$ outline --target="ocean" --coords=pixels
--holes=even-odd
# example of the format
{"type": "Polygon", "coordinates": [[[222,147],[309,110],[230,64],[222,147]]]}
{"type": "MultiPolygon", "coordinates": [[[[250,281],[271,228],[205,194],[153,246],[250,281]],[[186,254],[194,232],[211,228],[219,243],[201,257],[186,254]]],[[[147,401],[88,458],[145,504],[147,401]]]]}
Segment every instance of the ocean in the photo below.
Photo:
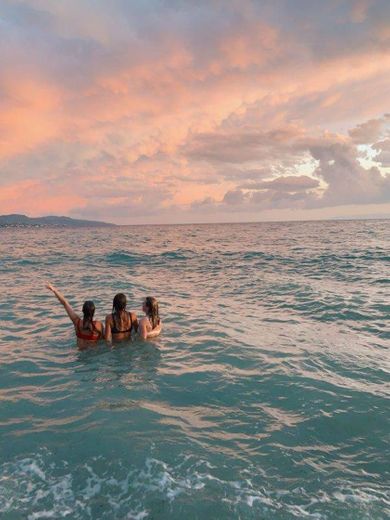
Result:
{"type": "Polygon", "coordinates": [[[200,519],[384,519],[390,517],[389,456],[389,331],[390,222],[377,220],[158,226],[127,226],[112,228],[0,228],[0,515],[2,520],[37,519],[200,519]],[[98,320],[111,311],[113,297],[118,291],[127,294],[130,309],[141,315],[142,299],[149,294],[158,298],[164,329],[160,337],[147,343],[137,340],[110,348],[103,343],[87,351],[77,351],[73,327],[60,304],[44,285],[47,280],[57,286],[79,311],[84,300],[94,299],[98,320]]]}

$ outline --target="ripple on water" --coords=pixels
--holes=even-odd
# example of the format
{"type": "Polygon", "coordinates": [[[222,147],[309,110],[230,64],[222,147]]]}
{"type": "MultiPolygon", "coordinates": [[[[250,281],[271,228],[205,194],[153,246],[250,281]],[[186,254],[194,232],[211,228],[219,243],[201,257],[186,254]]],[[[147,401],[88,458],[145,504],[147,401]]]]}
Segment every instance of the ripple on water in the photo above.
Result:
{"type": "Polygon", "coordinates": [[[243,518],[384,519],[390,515],[386,459],[388,428],[388,334],[389,226],[382,222],[311,222],[208,226],[131,227],[87,230],[42,229],[2,231],[0,283],[7,289],[7,300],[1,302],[0,373],[1,430],[0,445],[0,510],[5,520],[20,518],[160,518],[243,518]],[[76,351],[73,328],[62,308],[44,288],[46,279],[58,284],[78,311],[86,298],[94,299],[100,320],[111,311],[114,292],[125,291],[131,309],[138,312],[145,294],[158,296],[165,333],[154,342],[121,344],[112,349],[103,344],[85,352],[76,351]]]}

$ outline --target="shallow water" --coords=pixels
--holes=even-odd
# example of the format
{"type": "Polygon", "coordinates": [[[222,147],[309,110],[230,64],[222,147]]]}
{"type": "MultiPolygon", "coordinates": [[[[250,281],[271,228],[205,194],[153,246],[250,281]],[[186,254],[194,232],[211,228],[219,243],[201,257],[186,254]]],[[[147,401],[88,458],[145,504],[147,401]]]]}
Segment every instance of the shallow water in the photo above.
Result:
{"type": "Polygon", "coordinates": [[[0,279],[3,295],[0,302],[0,512],[3,520],[52,518],[91,519],[356,519],[384,519],[390,515],[389,469],[389,303],[390,227],[388,221],[319,222],[130,227],[67,230],[50,228],[0,229],[0,279]],[[158,297],[165,331],[155,342],[122,344],[111,350],[102,343],[97,349],[77,352],[71,323],[44,284],[47,279],[59,287],[79,310],[84,299],[94,299],[99,319],[110,311],[113,294],[123,290],[128,296],[131,310],[139,311],[143,296],[150,294],[158,297]]]}

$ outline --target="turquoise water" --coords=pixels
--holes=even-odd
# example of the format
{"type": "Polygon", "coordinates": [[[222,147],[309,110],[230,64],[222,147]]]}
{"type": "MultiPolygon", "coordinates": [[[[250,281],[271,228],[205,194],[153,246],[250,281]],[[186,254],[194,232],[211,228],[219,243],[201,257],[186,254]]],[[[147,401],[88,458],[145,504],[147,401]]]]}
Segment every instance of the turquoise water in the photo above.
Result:
{"type": "Polygon", "coordinates": [[[1,334],[0,345],[0,510],[2,520],[53,518],[86,519],[385,519],[390,515],[389,466],[389,301],[390,227],[388,221],[125,227],[110,229],[0,229],[1,334]],[[85,299],[94,299],[100,319],[110,310],[113,294],[123,290],[128,296],[131,310],[140,311],[143,296],[150,294],[158,297],[165,330],[155,342],[123,344],[112,350],[104,345],[89,351],[77,352],[72,326],[52,294],[43,287],[47,279],[59,287],[78,310],[85,299]]]}

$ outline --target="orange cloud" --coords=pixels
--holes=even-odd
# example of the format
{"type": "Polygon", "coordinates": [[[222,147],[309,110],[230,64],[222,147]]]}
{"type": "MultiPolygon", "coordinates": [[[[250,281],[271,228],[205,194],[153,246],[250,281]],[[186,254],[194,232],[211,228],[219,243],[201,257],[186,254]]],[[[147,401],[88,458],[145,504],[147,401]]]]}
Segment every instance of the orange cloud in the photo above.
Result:
{"type": "Polygon", "coordinates": [[[225,192],[238,190],[246,169],[252,172],[268,169],[272,178],[299,175],[302,162],[316,162],[292,145],[300,137],[317,137],[327,130],[346,136],[349,129],[382,115],[387,94],[390,59],[386,47],[386,31],[371,1],[356,1],[347,9],[339,9],[336,4],[312,7],[303,12],[297,7],[270,6],[266,9],[256,2],[232,2],[182,3],[173,8],[166,3],[155,3],[155,15],[142,4],[117,3],[109,8],[103,3],[91,13],[89,1],[65,3],[25,0],[16,10],[9,8],[9,23],[2,26],[0,57],[4,72],[0,78],[1,107],[0,118],[0,176],[11,175],[19,184],[8,188],[9,198],[1,196],[2,209],[41,213],[53,210],[69,211],[75,208],[123,205],[134,203],[140,212],[145,189],[161,190],[161,197],[156,196],[156,205],[187,205],[206,197],[221,200],[225,192]],[[232,162],[242,168],[242,179],[228,176],[218,162],[232,162]],[[121,201],[115,196],[102,202],[104,189],[124,194],[121,201]],[[18,191],[29,187],[25,200],[18,191]],[[292,135],[284,135],[287,128],[294,130],[292,135]]]}
{"type": "Polygon", "coordinates": [[[59,189],[54,189],[43,182],[34,180],[26,180],[9,185],[1,187],[0,194],[0,207],[2,214],[13,213],[27,213],[32,217],[51,214],[68,214],[73,207],[84,204],[85,200],[76,193],[72,193],[71,187],[64,186],[59,189]]]}
{"type": "Polygon", "coordinates": [[[62,120],[60,112],[61,100],[61,92],[56,86],[52,86],[37,78],[24,75],[13,75],[9,74],[1,79],[1,87],[3,94],[3,99],[0,105],[0,160],[4,158],[33,149],[49,140],[56,138],[61,138],[61,132],[62,120]]]}

